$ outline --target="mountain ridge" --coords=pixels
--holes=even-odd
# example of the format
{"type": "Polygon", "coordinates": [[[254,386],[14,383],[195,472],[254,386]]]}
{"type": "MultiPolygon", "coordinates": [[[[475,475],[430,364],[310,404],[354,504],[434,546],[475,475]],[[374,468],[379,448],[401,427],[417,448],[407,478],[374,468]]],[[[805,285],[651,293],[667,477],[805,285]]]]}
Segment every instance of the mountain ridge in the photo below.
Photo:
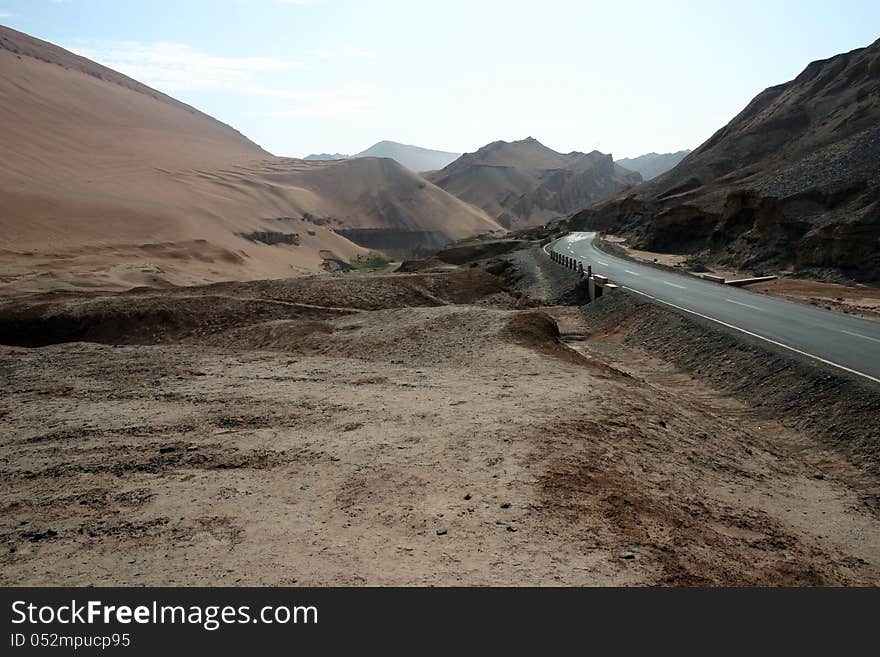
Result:
{"type": "Polygon", "coordinates": [[[691,153],[690,148],[678,151],[669,153],[660,153],[652,152],[631,158],[622,158],[614,161],[618,164],[629,170],[638,172],[646,182],[662,174],[676,166],[684,157],[691,153]]]}
{"type": "Polygon", "coordinates": [[[551,150],[532,136],[521,140],[510,142],[500,140],[487,144],[473,153],[466,153],[443,169],[425,175],[428,179],[467,202],[480,208],[506,228],[514,229],[537,225],[612,195],[627,186],[641,182],[641,176],[615,164],[611,156],[599,152],[583,153],[575,151],[565,154],[551,150]]]}

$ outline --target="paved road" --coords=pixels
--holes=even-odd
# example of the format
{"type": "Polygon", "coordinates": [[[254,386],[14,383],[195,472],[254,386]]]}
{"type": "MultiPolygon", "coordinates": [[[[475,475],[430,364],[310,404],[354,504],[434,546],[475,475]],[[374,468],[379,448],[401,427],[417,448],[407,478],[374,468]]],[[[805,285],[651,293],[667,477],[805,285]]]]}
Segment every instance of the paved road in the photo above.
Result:
{"type": "Polygon", "coordinates": [[[661,302],[743,332],[855,374],[880,384],[880,322],[825,310],[702,280],[692,276],[673,273],[606,254],[594,245],[595,232],[578,232],[561,238],[546,247],[592,266],[593,272],[608,277],[613,283],[661,302]]]}

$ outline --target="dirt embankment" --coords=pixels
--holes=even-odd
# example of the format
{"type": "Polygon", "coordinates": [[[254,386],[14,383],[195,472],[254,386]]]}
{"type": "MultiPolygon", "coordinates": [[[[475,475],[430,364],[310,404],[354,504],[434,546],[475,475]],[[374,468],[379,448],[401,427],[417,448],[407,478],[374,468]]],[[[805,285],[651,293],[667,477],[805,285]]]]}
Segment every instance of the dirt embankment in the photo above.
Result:
{"type": "Polygon", "coordinates": [[[645,350],[708,382],[715,388],[743,400],[756,410],[791,427],[819,438],[827,445],[844,453],[855,463],[880,475],[880,444],[877,421],[880,416],[880,394],[875,386],[858,378],[797,356],[780,353],[747,336],[734,336],[705,322],[622,293],[583,307],[584,314],[594,336],[600,339],[618,340],[645,350]]]}
{"type": "Polygon", "coordinates": [[[86,341],[114,344],[152,344],[183,340],[198,340],[239,327],[277,320],[321,321],[366,310],[381,310],[404,307],[428,307],[455,304],[488,303],[511,306],[515,303],[497,278],[481,271],[463,271],[448,274],[347,276],[322,276],[281,281],[233,282],[158,291],[144,288],[129,292],[91,295],[57,294],[40,295],[0,305],[0,344],[34,346],[65,342],[86,341]]]}
{"type": "MultiPolygon", "coordinates": [[[[492,265],[518,288],[475,268],[434,274],[333,276],[109,295],[37,297],[2,309],[3,326],[27,316],[30,330],[46,341],[57,317],[71,318],[96,331],[74,342],[0,347],[0,581],[6,584],[325,585],[422,585],[427,584],[554,585],[863,585],[880,583],[880,519],[876,502],[878,476],[863,466],[867,453],[840,451],[795,423],[775,421],[771,412],[683,370],[643,348],[635,336],[655,330],[634,323],[618,341],[610,322],[547,301],[565,297],[569,274],[533,250],[508,254],[492,265]]],[[[24,345],[24,331],[6,333],[24,345]]]]}

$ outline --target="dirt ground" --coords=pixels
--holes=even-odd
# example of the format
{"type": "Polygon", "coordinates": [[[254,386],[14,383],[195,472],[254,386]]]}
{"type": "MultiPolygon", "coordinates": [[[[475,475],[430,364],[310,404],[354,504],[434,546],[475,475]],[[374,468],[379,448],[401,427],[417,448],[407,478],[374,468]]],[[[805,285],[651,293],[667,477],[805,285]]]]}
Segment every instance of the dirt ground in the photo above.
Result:
{"type": "MultiPolygon", "coordinates": [[[[480,271],[332,277],[87,297],[40,298],[0,309],[6,347],[0,348],[0,582],[6,585],[724,585],[877,585],[880,581],[880,518],[869,494],[879,483],[840,454],[623,341],[620,334],[593,331],[575,307],[523,308],[541,299],[506,293],[498,280],[480,271]],[[23,347],[28,338],[52,344],[23,347]]],[[[553,286],[540,272],[533,276],[543,290],[553,286]]]]}
{"type": "MultiPolygon", "coordinates": [[[[847,285],[796,278],[784,275],[778,279],[748,286],[749,291],[775,296],[789,300],[809,304],[831,310],[880,320],[880,286],[860,284],[847,285]]],[[[624,238],[607,234],[603,239],[620,247],[631,257],[646,262],[653,262],[671,267],[681,267],[686,271],[686,263],[688,259],[687,255],[658,253],[634,249],[626,245],[624,238]]],[[[747,278],[750,274],[715,267],[707,268],[707,272],[730,279],[747,278]]]]}
{"type": "Polygon", "coordinates": [[[880,319],[880,287],[862,284],[844,285],[814,281],[803,279],[783,278],[764,283],[748,286],[749,290],[818,306],[838,312],[843,312],[873,319],[880,319]]]}

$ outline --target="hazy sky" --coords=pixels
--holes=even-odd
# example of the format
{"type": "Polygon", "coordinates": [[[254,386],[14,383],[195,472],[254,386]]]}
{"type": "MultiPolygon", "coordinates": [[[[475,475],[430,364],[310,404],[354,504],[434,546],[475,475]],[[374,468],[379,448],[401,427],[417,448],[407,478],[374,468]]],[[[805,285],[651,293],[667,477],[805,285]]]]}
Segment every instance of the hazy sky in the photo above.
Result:
{"type": "Polygon", "coordinates": [[[472,151],[488,142],[533,137],[562,152],[598,149],[622,157],[696,147],[730,119],[760,90],[795,77],[810,61],[868,45],[880,36],[880,0],[678,2],[674,0],[632,1],[337,0],[0,0],[0,23],[53,42],[115,68],[227,122],[270,151],[280,155],[303,156],[312,152],[359,152],[382,138],[451,151],[472,151]]]}

